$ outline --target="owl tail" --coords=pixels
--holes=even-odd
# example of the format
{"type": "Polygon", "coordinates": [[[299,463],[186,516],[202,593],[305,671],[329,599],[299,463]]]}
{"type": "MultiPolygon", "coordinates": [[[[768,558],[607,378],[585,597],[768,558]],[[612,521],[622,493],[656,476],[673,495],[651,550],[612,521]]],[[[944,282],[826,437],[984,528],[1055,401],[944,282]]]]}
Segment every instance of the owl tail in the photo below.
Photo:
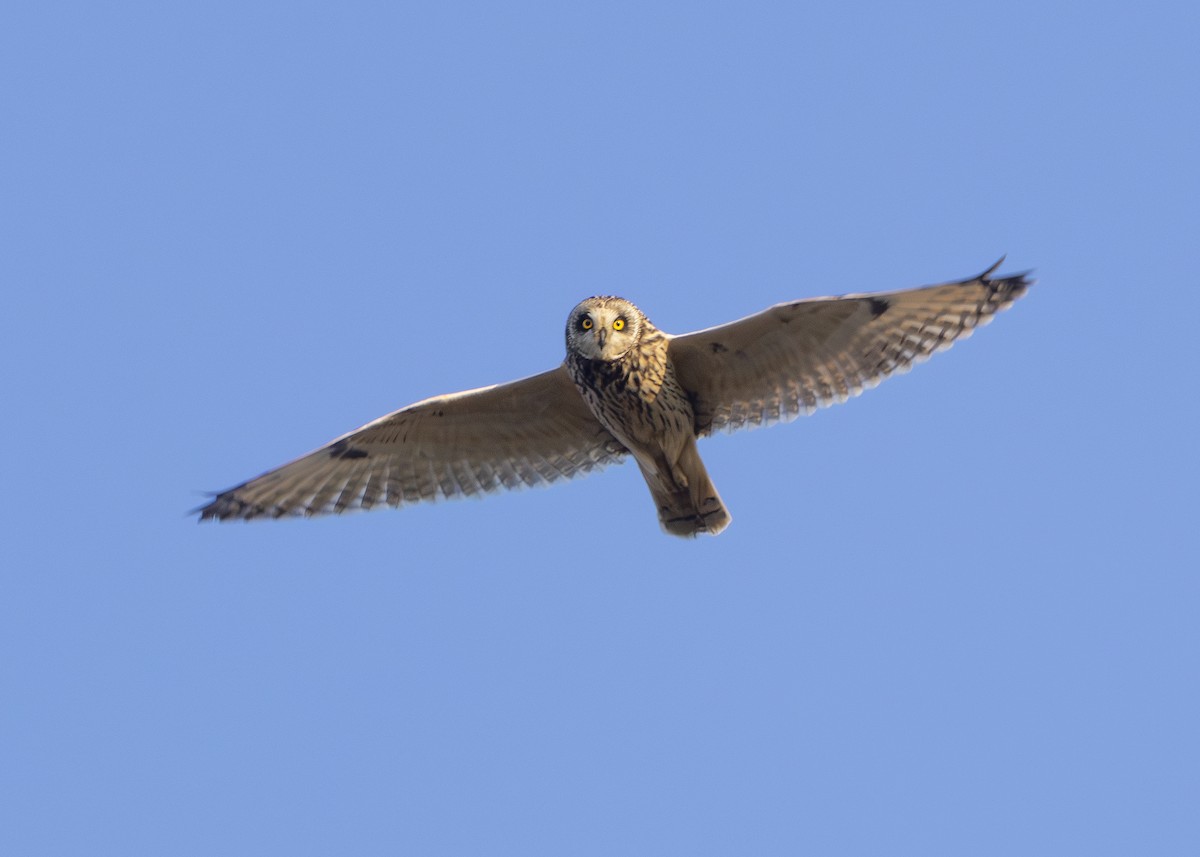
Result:
{"type": "Polygon", "coordinates": [[[670,473],[655,472],[640,464],[643,473],[656,505],[661,526],[666,533],[683,537],[693,537],[702,533],[719,534],[731,521],[731,517],[716,490],[699,455],[694,438],[688,440],[680,455],[673,472],[682,475],[687,484],[680,488],[679,481],[670,473]]]}

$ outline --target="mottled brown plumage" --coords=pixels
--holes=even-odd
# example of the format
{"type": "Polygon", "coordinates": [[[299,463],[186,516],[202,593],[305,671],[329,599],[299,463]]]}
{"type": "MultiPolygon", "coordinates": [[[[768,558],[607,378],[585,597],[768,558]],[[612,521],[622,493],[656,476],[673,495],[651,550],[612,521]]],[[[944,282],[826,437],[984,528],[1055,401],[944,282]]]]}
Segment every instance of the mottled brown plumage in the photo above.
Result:
{"type": "Polygon", "coordinates": [[[720,532],[731,520],[697,452],[697,437],[785,421],[850,398],[965,338],[1025,293],[1032,281],[1023,275],[992,278],[999,263],[975,278],[911,290],[808,299],[781,304],[735,322],[678,337],[662,333],[631,303],[616,297],[589,298],[573,309],[566,328],[567,359],[556,369],[510,383],[424,400],[374,421],[302,457],[219,494],[199,510],[201,520],[326,514],[386,504],[390,506],[548,483],[584,474],[633,455],[647,482],[666,532],[683,536],[720,532]]]}
{"type": "Polygon", "coordinates": [[[567,325],[567,369],[592,413],[635,458],[655,500],[661,525],[670,534],[688,536],[704,532],[719,533],[731,520],[708,475],[695,444],[695,416],[687,393],[680,385],[669,357],[669,338],[655,327],[635,305],[618,297],[594,297],[581,302],[572,312],[567,325]]]}

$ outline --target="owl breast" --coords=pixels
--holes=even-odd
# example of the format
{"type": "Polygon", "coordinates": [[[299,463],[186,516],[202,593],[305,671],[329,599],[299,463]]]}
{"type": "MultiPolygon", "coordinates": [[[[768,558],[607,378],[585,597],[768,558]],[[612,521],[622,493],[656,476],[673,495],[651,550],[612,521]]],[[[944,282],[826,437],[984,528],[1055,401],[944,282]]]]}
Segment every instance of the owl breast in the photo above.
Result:
{"type": "Polygon", "coordinates": [[[690,437],[694,431],[694,415],[690,400],[678,382],[667,355],[667,338],[658,331],[648,331],[634,348],[618,361],[589,360],[573,352],[568,354],[567,365],[570,375],[590,409],[601,423],[628,448],[636,454],[644,450],[675,446],[681,438],[690,437]]]}

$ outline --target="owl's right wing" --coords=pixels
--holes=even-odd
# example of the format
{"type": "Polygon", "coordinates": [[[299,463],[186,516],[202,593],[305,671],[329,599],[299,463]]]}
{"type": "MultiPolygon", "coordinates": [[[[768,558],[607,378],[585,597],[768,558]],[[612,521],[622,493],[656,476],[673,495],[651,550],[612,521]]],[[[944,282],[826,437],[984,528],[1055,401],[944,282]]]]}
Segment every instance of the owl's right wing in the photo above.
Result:
{"type": "Polygon", "coordinates": [[[198,509],[201,521],[334,513],[386,503],[390,506],[547,483],[587,473],[621,459],[627,452],[590,412],[564,367],[506,384],[427,399],[376,420],[304,456],[214,496],[211,502],[198,509]]]}
{"type": "Polygon", "coordinates": [[[693,399],[697,435],[782,422],[855,396],[891,375],[908,371],[913,365],[967,337],[1024,294],[1032,281],[1025,274],[992,279],[999,262],[981,275],[962,281],[899,291],[810,299],[777,305],[757,314],[725,325],[671,338],[668,352],[679,381],[693,399]]]}

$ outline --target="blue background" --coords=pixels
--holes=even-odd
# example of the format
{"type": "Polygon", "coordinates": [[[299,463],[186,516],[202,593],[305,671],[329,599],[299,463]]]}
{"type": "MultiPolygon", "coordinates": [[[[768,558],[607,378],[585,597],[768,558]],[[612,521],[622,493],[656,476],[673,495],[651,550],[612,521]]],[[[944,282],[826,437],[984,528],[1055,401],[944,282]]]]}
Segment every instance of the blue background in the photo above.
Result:
{"type": "Polygon", "coordinates": [[[16,855],[633,854],[1200,854],[1200,665],[1197,464],[1198,13],[1192,3],[83,3],[10,3],[0,20],[3,434],[0,624],[0,852],[16,855]],[[735,520],[722,537],[689,542],[662,536],[638,471],[629,465],[552,489],[337,518],[199,527],[184,511],[223,489],[412,400],[537,373],[560,362],[567,310],[593,292],[624,294],[670,333],[712,326],[786,299],[934,283],[977,273],[1006,252],[1006,272],[1035,267],[1040,285],[974,339],[852,402],[787,426],[707,440],[700,448],[735,520]]]}

